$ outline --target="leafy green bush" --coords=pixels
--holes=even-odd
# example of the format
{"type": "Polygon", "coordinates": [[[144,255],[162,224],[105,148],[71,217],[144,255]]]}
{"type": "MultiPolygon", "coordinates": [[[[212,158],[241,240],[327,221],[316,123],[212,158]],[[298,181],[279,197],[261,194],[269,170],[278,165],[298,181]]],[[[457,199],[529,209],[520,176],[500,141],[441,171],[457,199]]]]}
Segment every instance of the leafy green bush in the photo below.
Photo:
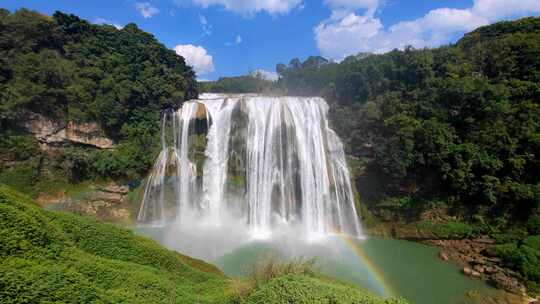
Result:
{"type": "Polygon", "coordinates": [[[530,234],[540,234],[540,214],[536,214],[532,216],[531,216],[526,223],[526,226],[530,234]]]}
{"type": "Polygon", "coordinates": [[[259,287],[267,283],[271,280],[275,278],[287,275],[314,275],[315,271],[315,259],[305,260],[302,258],[294,259],[290,261],[284,261],[276,255],[271,255],[254,264],[248,275],[248,279],[254,287],[259,287]]]}
{"type": "Polygon", "coordinates": [[[419,228],[427,230],[432,232],[436,237],[444,239],[455,239],[470,238],[476,235],[476,231],[474,226],[468,223],[462,222],[453,221],[449,222],[444,222],[440,223],[436,222],[424,222],[419,225],[419,228]]]}
{"type": "Polygon", "coordinates": [[[14,165],[9,168],[1,168],[0,175],[0,183],[8,185],[22,192],[27,193],[31,195],[35,193],[34,185],[38,182],[39,177],[38,164],[38,160],[33,160],[33,161],[22,163],[18,165],[14,165]]]}
{"type": "Polygon", "coordinates": [[[537,287],[540,283],[540,236],[532,236],[525,239],[521,245],[514,243],[501,244],[491,247],[491,252],[502,258],[504,263],[513,269],[517,270],[526,282],[529,285],[536,290],[537,287]]]}
{"type": "Polygon", "coordinates": [[[533,235],[535,236],[530,236],[524,239],[523,241],[523,245],[527,246],[536,250],[540,251],[540,235],[533,235]]]}
{"type": "Polygon", "coordinates": [[[273,304],[286,303],[309,304],[346,304],[350,303],[367,304],[406,304],[406,300],[392,299],[384,300],[361,291],[353,287],[333,281],[312,277],[292,275],[285,275],[272,280],[249,296],[246,303],[251,304],[273,304]]]}

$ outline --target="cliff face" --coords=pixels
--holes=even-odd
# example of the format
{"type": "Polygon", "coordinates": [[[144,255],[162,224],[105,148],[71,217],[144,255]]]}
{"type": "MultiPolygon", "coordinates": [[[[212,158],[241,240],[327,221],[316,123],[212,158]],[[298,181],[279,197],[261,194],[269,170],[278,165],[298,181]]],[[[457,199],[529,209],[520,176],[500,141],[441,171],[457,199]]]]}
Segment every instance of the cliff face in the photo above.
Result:
{"type": "Polygon", "coordinates": [[[115,144],[113,140],[107,137],[99,125],[95,122],[79,123],[72,121],[66,123],[62,121],[56,121],[36,113],[28,113],[25,119],[22,123],[25,129],[36,137],[39,142],[42,149],[47,150],[53,147],[68,143],[87,145],[102,149],[110,149],[115,148],[115,144]]]}

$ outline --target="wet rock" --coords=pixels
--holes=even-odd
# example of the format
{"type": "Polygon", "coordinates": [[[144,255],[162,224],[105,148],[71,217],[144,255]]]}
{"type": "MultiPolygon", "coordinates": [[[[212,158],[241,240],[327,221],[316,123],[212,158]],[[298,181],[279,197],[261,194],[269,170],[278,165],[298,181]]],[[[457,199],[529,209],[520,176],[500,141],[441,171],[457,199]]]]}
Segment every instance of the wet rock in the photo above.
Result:
{"type": "Polygon", "coordinates": [[[100,200],[117,203],[121,203],[124,195],[117,193],[101,191],[93,191],[93,192],[89,194],[88,199],[92,201],[96,201],[100,200]]]}
{"type": "Polygon", "coordinates": [[[103,187],[102,187],[98,189],[106,192],[123,194],[127,194],[129,192],[129,188],[130,187],[121,185],[114,183],[110,183],[103,187]]]}
{"type": "Polygon", "coordinates": [[[497,272],[497,269],[495,267],[491,266],[487,266],[486,268],[485,266],[484,272],[487,274],[493,274],[497,272]]]}
{"type": "Polygon", "coordinates": [[[443,251],[440,251],[439,254],[439,258],[444,261],[448,261],[449,259],[448,255],[443,251]]]}
{"type": "Polygon", "coordinates": [[[490,277],[488,282],[494,286],[498,288],[500,288],[512,293],[519,294],[522,292],[522,287],[518,280],[512,277],[510,277],[506,275],[502,272],[497,272],[497,273],[491,276],[490,277]]]}
{"type": "Polygon", "coordinates": [[[481,274],[485,272],[485,267],[480,265],[476,265],[472,268],[476,271],[481,274]]]}
{"type": "Polygon", "coordinates": [[[462,270],[462,272],[466,275],[471,275],[473,270],[472,269],[468,267],[464,267],[462,270]]]}
{"type": "Polygon", "coordinates": [[[479,278],[481,277],[481,273],[475,270],[472,270],[471,274],[469,275],[474,278],[479,278]]]}

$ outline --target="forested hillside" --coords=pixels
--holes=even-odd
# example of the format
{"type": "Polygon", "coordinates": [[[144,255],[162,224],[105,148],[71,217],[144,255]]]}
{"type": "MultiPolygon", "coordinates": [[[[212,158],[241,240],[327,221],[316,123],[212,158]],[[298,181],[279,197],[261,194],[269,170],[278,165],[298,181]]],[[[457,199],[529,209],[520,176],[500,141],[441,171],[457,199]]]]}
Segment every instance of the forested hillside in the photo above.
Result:
{"type": "Polygon", "coordinates": [[[281,64],[276,68],[280,74],[280,84],[289,94],[322,95],[328,99],[335,128],[346,142],[350,154],[360,157],[368,156],[366,178],[370,183],[360,187],[364,199],[373,202],[387,201],[391,198],[398,198],[401,203],[419,204],[426,200],[437,201],[464,206],[478,213],[495,212],[502,221],[515,217],[525,220],[536,213],[540,200],[539,158],[540,146],[540,18],[528,18],[513,22],[504,22],[481,28],[467,35],[456,44],[435,49],[417,50],[410,48],[381,55],[362,54],[349,57],[339,64],[327,62],[324,58],[311,57],[304,64],[295,59],[287,66],[281,64]]]}
{"type": "Polygon", "coordinates": [[[151,35],[141,30],[134,24],[127,24],[122,30],[109,25],[94,25],[73,15],[57,12],[51,17],[27,10],[22,9],[12,13],[0,9],[0,134],[0,180],[30,192],[36,192],[36,186],[47,187],[43,181],[58,179],[74,182],[90,178],[113,177],[134,177],[145,175],[154,158],[159,128],[159,115],[164,108],[177,107],[185,100],[196,97],[197,91],[194,71],[184,63],[184,59],[160,43],[151,35]],[[87,146],[65,146],[45,156],[39,148],[36,140],[21,126],[30,116],[36,114],[56,122],[96,122],[104,131],[106,135],[118,144],[117,149],[100,151],[87,146]]]}

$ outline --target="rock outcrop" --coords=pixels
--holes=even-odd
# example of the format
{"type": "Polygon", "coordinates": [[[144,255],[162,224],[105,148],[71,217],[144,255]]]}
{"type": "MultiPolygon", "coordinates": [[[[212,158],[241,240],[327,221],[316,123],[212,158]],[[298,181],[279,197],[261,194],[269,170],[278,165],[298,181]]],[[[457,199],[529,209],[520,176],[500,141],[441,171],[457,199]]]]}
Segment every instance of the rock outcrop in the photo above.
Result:
{"type": "Polygon", "coordinates": [[[115,147],[114,141],[106,136],[104,132],[96,122],[79,123],[71,121],[67,123],[61,121],[57,121],[36,113],[28,113],[22,124],[28,132],[32,133],[41,144],[42,149],[47,150],[52,147],[67,143],[72,143],[93,146],[102,149],[110,149],[115,147]]]}
{"type": "Polygon", "coordinates": [[[130,221],[131,215],[131,207],[127,195],[129,191],[128,187],[111,182],[107,184],[92,186],[86,191],[81,192],[76,195],[69,196],[63,195],[58,201],[54,202],[49,201],[48,204],[40,204],[52,209],[69,211],[77,214],[96,217],[102,220],[113,222],[121,222],[126,223],[130,221]]]}
{"type": "Polygon", "coordinates": [[[502,262],[499,258],[486,255],[489,247],[496,242],[486,236],[473,239],[446,240],[436,239],[423,241],[425,244],[439,246],[443,250],[439,253],[439,257],[444,260],[443,256],[450,260],[454,261],[460,265],[464,274],[474,278],[484,279],[493,286],[518,295],[525,295],[525,288],[521,282],[517,279],[518,274],[504,266],[502,262]]]}

